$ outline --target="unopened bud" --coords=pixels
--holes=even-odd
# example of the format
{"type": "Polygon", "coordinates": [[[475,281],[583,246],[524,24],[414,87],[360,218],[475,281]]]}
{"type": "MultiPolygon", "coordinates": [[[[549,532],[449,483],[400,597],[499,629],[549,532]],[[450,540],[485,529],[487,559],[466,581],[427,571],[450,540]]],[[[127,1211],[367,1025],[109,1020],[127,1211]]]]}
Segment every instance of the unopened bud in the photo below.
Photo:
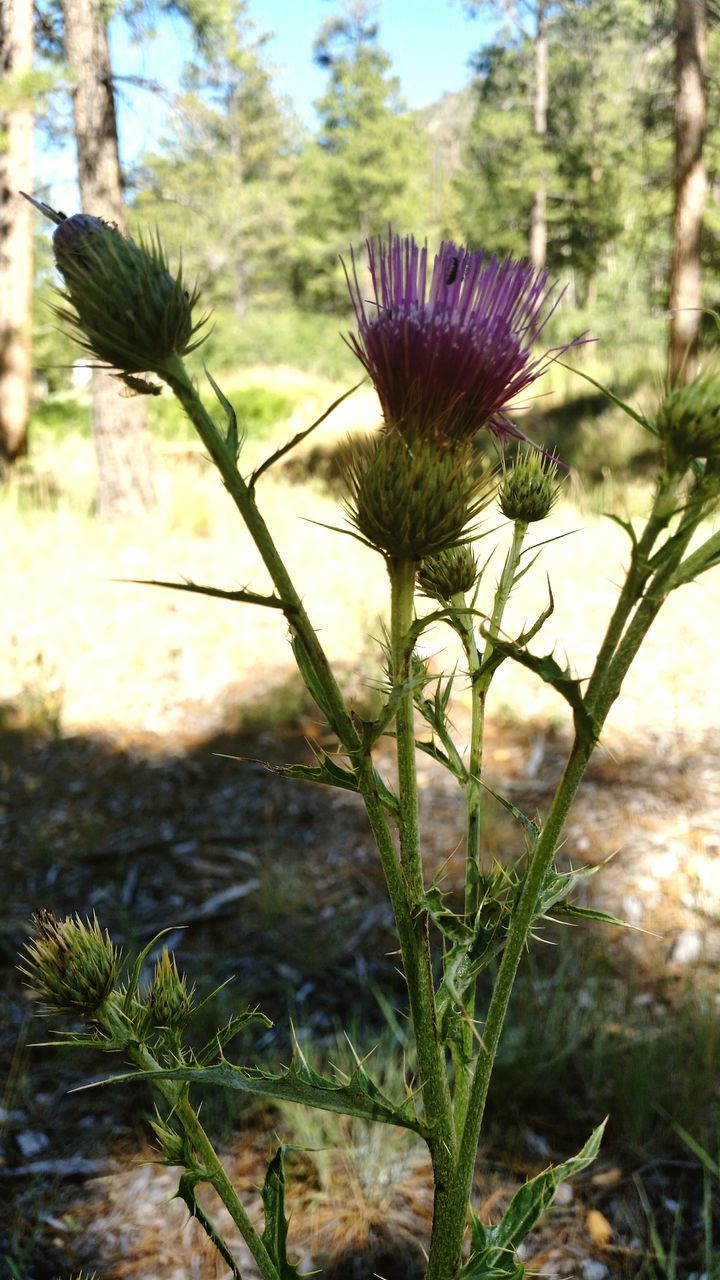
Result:
{"type": "Polygon", "coordinates": [[[33,917],[37,937],[24,948],[21,968],[48,1008],[63,1013],[93,1015],[115,989],[120,963],[120,954],[113,945],[107,932],[103,933],[95,917],[83,921],[78,915],[59,920],[50,911],[42,910],[33,917]]]}
{"type": "Polygon", "coordinates": [[[180,1030],[189,1019],[193,1005],[193,991],[188,989],[185,975],[179,974],[174,956],[164,947],[160,958],[156,963],[152,983],[148,992],[146,1006],[149,1018],[156,1027],[171,1030],[180,1030]]]}
{"type": "Polygon", "coordinates": [[[560,486],[557,464],[550,458],[534,449],[528,449],[519,453],[511,468],[505,473],[499,487],[499,505],[504,515],[512,521],[527,524],[544,519],[550,512],[558,497],[560,486]]]}
{"type": "Polygon", "coordinates": [[[685,386],[679,386],[670,391],[660,405],[656,421],[659,434],[664,441],[671,459],[685,465],[693,459],[704,458],[714,462],[720,457],[720,376],[716,373],[700,374],[693,382],[685,386]]]}
{"type": "Polygon", "coordinates": [[[460,545],[440,552],[436,555],[423,560],[418,573],[418,584],[427,595],[442,600],[451,600],[455,595],[469,593],[476,583],[478,575],[478,563],[469,545],[460,545]]]}
{"type": "Polygon", "coordinates": [[[433,440],[416,437],[409,439],[396,431],[388,431],[355,445],[346,453],[344,471],[350,492],[347,509],[351,519],[363,537],[375,548],[393,557],[418,562],[462,541],[469,524],[489,501],[488,475],[475,472],[473,455],[468,445],[449,447],[433,440]]]}
{"type": "Polygon", "coordinates": [[[193,309],[198,299],[197,291],[187,292],[180,269],[175,276],[169,272],[167,257],[158,238],[136,242],[110,225],[90,215],[80,214],[61,220],[53,236],[54,257],[65,282],[64,297],[73,309],[57,308],[59,316],[69,323],[82,346],[107,364],[126,373],[159,372],[172,357],[182,357],[200,344],[192,339],[206,319],[193,324],[193,309]]]}

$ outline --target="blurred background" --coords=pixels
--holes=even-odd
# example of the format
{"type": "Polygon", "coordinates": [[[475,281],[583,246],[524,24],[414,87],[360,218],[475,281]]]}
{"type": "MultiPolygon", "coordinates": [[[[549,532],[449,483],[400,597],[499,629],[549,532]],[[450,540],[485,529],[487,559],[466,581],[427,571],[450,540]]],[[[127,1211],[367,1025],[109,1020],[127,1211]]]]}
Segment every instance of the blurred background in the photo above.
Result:
{"type": "MultiPolygon", "coordinates": [[[[654,441],[586,379],[596,379],[649,415],[666,387],[714,365],[720,303],[720,23],[711,0],[383,0],[237,0],[104,4],[96,0],[0,0],[0,847],[2,1027],[0,1274],[11,1280],[52,1280],[87,1268],[101,1276],[185,1280],[223,1274],[168,1204],[174,1177],[150,1161],[145,1093],[67,1093],[114,1064],[31,1046],[47,1037],[14,968],[32,910],[93,911],[130,950],[169,924],[180,961],[203,992],[234,974],[198,1035],[239,1005],[261,1005],[276,1025],[232,1047],[237,1060],[288,1061],[291,1020],[311,1061],[347,1064],[346,1030],[391,1092],[412,1067],[388,908],[363,815],[352,796],[285,781],[261,766],[311,760],[312,747],[333,745],[293,671],[282,621],[269,612],[121,581],[186,578],[227,588],[268,586],[232,507],[171,398],[121,396],[119,384],[89,365],[56,321],[51,226],[16,194],[23,189],[70,215],[83,208],[135,233],[156,228],[213,317],[193,367],[203,385],[203,359],[234,405],[246,434],[245,470],[317,418],[361,373],[342,337],[353,328],[340,256],[388,228],[528,258],[558,281],[562,297],[545,334],[548,347],[586,331],[595,339],[545,375],[515,416],[530,438],[557,450],[569,468],[563,497],[541,532],[549,545],[507,615],[511,633],[546,606],[548,571],[556,605],[537,650],[564,652],[580,675],[589,671],[626,560],[627,536],[602,513],[638,519],[646,509],[658,460],[654,441]]],[[[586,902],[624,918],[632,929],[546,927],[523,967],[499,1063],[474,1191],[476,1207],[491,1222],[522,1179],[578,1148],[605,1113],[611,1117],[600,1163],[562,1193],[524,1252],[531,1272],[546,1276],[716,1280],[720,1275],[720,743],[720,582],[710,576],[671,599],[617,705],[566,832],[565,864],[597,867],[586,902]]],[[[294,1144],[291,1240],[307,1267],[321,1261],[338,1278],[416,1276],[431,1212],[425,1156],[407,1136],[330,1117],[272,1112],[235,1097],[207,1097],[203,1111],[253,1209],[273,1131],[294,1144]]],[[[382,561],[356,542],[318,527],[343,523],[336,450],[348,435],[379,424],[375,393],[365,384],[261,483],[260,502],[354,707],[373,712],[387,599],[382,561]]],[[[489,785],[529,813],[546,809],[571,736],[564,706],[525,672],[502,667],[492,691],[487,758],[489,785]]],[[[426,757],[421,767],[427,877],[444,865],[448,892],[461,885],[462,800],[426,757]]],[[[488,801],[487,865],[519,856],[523,838],[506,811],[488,801]]],[[[487,566],[479,608],[488,605],[503,560],[503,533],[490,513],[477,552],[487,566]]],[[[458,656],[442,631],[428,639],[437,672],[451,670],[458,656]]],[[[459,744],[466,738],[470,700],[458,680],[451,712],[459,744]]]]}

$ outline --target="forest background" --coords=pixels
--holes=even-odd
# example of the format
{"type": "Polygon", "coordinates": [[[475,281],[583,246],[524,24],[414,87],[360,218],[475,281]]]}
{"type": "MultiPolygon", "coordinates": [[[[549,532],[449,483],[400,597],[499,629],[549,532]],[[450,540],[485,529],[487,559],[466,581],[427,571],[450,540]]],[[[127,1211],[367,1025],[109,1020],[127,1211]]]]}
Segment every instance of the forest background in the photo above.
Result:
{"type": "MultiPolygon", "coordinates": [[[[243,0],[210,6],[191,0],[182,4],[84,7],[103,24],[125,25],[124,42],[143,43],[172,16],[186,29],[187,57],[177,94],[161,102],[166,125],[159,140],[152,120],[153,145],[122,170],[122,191],[131,226],[158,227],[172,258],[181,252],[187,277],[196,278],[216,321],[205,356],[218,369],[256,362],[297,365],[331,375],[351,375],[351,357],[335,338],[350,322],[340,255],[391,225],[433,243],[447,237],[501,254],[527,255],[561,281],[565,291],[550,337],[560,341],[584,328],[601,338],[594,367],[623,394],[662,371],[670,265],[673,203],[675,6],[667,0],[474,1],[465,7],[482,21],[466,24],[468,86],[418,111],[405,108],[374,8],[357,0],[324,20],[314,42],[314,60],[326,81],[309,128],[276,89],[263,32],[250,18],[243,0]]],[[[63,9],[53,2],[35,9],[35,58],[11,92],[31,95],[37,129],[46,146],[72,136],[70,101],[77,98],[78,67],[67,65],[63,9]]],[[[54,283],[46,231],[36,222],[33,358],[36,400],[68,389],[75,351],[53,323],[48,308],[54,283]]],[[[705,139],[707,192],[702,251],[705,307],[717,307],[720,290],[720,185],[718,159],[720,33],[711,21],[707,57],[709,115],[705,139]]],[[[151,77],[140,82],[111,67],[115,97],[132,92],[139,117],[158,114],[151,77]]],[[[33,181],[36,194],[48,197],[41,170],[33,181]]],[[[704,337],[712,344],[716,330],[707,316],[704,337]]]]}
{"type": "MultiPolygon", "coordinates": [[[[571,362],[652,415],[666,379],[677,127],[674,71],[679,12],[708,11],[706,197],[699,254],[706,312],[698,314],[703,362],[719,344],[712,310],[720,310],[720,28],[715,5],[688,0],[476,0],[465,26],[468,85],[419,110],[406,108],[383,41],[382,14],[366,3],[330,4],[314,45],[322,89],[311,122],[298,119],[272,77],[270,49],[243,0],[180,0],[100,6],[96,0],[0,0],[0,38],[13,20],[27,43],[0,83],[3,156],[21,161],[1,182],[0,327],[4,344],[0,375],[31,391],[12,440],[1,420],[0,543],[3,547],[0,625],[0,887],[6,906],[0,937],[0,980],[9,1016],[0,1036],[5,1082],[0,1117],[0,1177],[17,1178],[0,1218],[0,1266],[12,1280],[49,1280],[83,1264],[112,1279],[131,1273],[174,1279],[178,1239],[164,1228],[168,1187],[136,1162],[144,1103],[132,1097],[118,1114],[97,1094],[66,1096],[86,1065],[38,1055],[15,962],[33,908],[96,912],[126,947],[171,922],[184,925],[182,960],[204,988],[238,972],[240,994],[276,1018],[267,1060],[286,1053],[290,1015],[324,1051],[345,1008],[352,1007],[371,1050],[388,1031],[373,992],[385,984],[395,1000],[391,935],[367,838],[350,803],[339,810],[227,755],[307,760],[319,726],[290,671],[282,627],[215,601],[118,585],[118,577],[253,582],[257,567],[227,514],[198,447],[170,399],[91,392],[81,356],[56,323],[50,224],[14,196],[22,188],[72,213],[82,206],[138,233],[154,226],[214,314],[202,359],[238,409],[249,465],[307,425],[360,376],[341,335],[352,325],[340,255],[391,225],[433,245],[443,236],[546,266],[565,291],[546,335],[549,346],[587,330],[595,338],[571,362]],[[183,32],[188,59],[171,101],[111,63],[107,26],[163,55],[150,33],[171,18],[183,32]],[[129,93],[153,121],[150,146],[120,165],[114,101],[129,93]],[[42,156],[62,146],[69,185],[47,187],[42,156]],[[23,220],[24,250],[8,255],[5,234],[23,220]],[[89,1171],[116,1173],[116,1197],[101,1177],[77,1188],[89,1171]],[[84,25],[93,35],[86,57],[69,36],[84,25]],[[21,297],[33,297],[30,325],[19,322],[21,297]],[[151,1205],[138,1234],[135,1214],[143,1195],[151,1205]]],[[[717,1159],[720,922],[718,720],[720,593],[710,576],[660,626],[615,717],[568,842],[568,856],[604,868],[598,903],[641,927],[612,938],[567,931],[525,968],[494,1096],[513,1121],[490,1131],[477,1185],[495,1206],[511,1184],[568,1149],[607,1111],[612,1115],[602,1164],[533,1244],[532,1265],[592,1280],[710,1275],[719,1232],[703,1166],[677,1133],[678,1124],[717,1159]]],[[[551,637],[585,671],[626,550],[621,530],[598,515],[614,503],[630,519],[645,511],[654,468],[653,441],[582,378],[555,367],[518,420],[531,437],[557,449],[571,469],[547,537],[556,538],[551,637]]],[[[300,515],[336,525],[341,517],[330,455],[340,436],[378,421],[373,393],[363,388],[322,436],[326,456],[269,477],[263,499],[346,687],[362,706],[379,674],[368,662],[368,636],[380,634],[385,605],[379,564],[346,538],[327,555],[326,533],[300,515]]],[[[321,1155],[309,1180],[321,1245],[357,1246],[358,1199],[339,1220],[351,1175],[381,1250],[391,1227],[422,1238],[424,1173],[406,1159],[398,1190],[379,1175],[396,1161],[393,1150],[338,1131],[297,1133],[288,1120],[287,1139],[317,1151],[353,1149],[354,1172],[321,1155]]],[[[528,812],[547,803],[566,726],[550,698],[515,673],[498,696],[498,727],[487,748],[492,779],[528,812]]],[[[238,1148],[239,1178],[256,1187],[263,1116],[215,1117],[238,1148]]],[[[452,805],[427,777],[428,855],[461,838],[452,805]]],[[[518,623],[546,605],[541,573],[518,603],[518,623]]],[[[500,808],[492,820],[491,856],[511,846],[500,808]]],[[[362,1274],[395,1274],[377,1253],[362,1274]]]]}

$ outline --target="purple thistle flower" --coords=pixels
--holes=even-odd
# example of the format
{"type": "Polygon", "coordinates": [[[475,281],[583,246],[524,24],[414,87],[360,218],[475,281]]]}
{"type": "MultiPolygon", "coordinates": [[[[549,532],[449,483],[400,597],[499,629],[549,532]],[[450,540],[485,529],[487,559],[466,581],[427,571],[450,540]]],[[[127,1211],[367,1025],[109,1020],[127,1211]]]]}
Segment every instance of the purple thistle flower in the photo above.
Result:
{"type": "Polygon", "coordinates": [[[560,353],[583,341],[582,337],[534,357],[531,350],[559,301],[545,271],[538,271],[528,263],[501,260],[482,251],[471,252],[450,242],[442,243],[429,273],[427,246],[420,248],[412,237],[402,238],[390,232],[388,239],[367,242],[372,298],[365,298],[354,254],[351,249],[351,274],[343,262],[358,329],[345,340],[367,370],[378,392],[386,425],[404,433],[466,441],[484,426],[494,434],[526,438],[504,413],[508,404],[537,378],[560,353]]]}

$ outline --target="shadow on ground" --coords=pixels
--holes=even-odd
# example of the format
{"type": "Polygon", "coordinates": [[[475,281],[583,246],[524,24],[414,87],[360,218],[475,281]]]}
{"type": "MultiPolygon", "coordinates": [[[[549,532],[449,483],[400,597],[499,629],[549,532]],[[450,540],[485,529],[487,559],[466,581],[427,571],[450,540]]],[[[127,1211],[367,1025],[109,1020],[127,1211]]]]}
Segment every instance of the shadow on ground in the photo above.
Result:
{"type": "MultiPolygon", "coordinates": [[[[312,758],[304,723],[228,732],[173,752],[119,746],[101,737],[67,737],[13,724],[8,711],[0,739],[0,887],[6,904],[0,927],[0,978],[8,1016],[0,1036],[5,1086],[1,1175],[12,1193],[0,1214],[0,1253],[10,1280],[48,1280],[73,1268],[65,1208],[72,1185],[102,1171],[109,1152],[142,1144],[148,1099],[130,1087],[111,1101],[103,1091],[67,1095],[70,1087],[109,1070],[107,1061],[72,1058],[67,1051],[29,1048],[46,1030],[34,1019],[14,965],[33,910],[93,913],[130,952],[170,925],[169,941],[201,993],[233,976],[218,1002],[219,1018],[241,1005],[260,1006],[276,1023],[272,1031],[235,1045],[232,1057],[261,1053],[269,1060],[288,1060],[291,1017],[318,1047],[336,1042],[339,1027],[380,1035],[386,1019],[375,993],[382,988],[392,1007],[403,1009],[403,986],[394,966],[392,922],[363,810],[354,796],[279,778],[254,761],[309,762],[312,758]]],[[[675,1173],[664,1168],[671,1123],[658,1120],[658,1103],[691,1128],[699,1114],[718,1114],[718,1006],[688,996],[689,963],[653,974],[604,931],[583,942],[547,949],[527,966],[508,1033],[494,1100],[512,1119],[501,1131],[491,1118],[485,1159],[509,1161],[517,1174],[533,1171],[571,1142],[608,1107],[620,1118],[611,1131],[608,1162],[620,1161],[619,1180],[596,1192],[619,1242],[632,1236],[632,1170],[650,1161],[648,1184],[660,1204],[681,1175],[698,1191],[697,1167],[671,1150],[675,1173]]],[[[633,815],[651,864],[617,861],[614,896],[622,904],[646,893],[653,866],[666,868],[654,909],[661,916],[674,892],[670,870],[680,875],[677,822],[709,761],[706,754],[670,764],[659,743],[656,759],[598,760],[588,780],[581,816],[570,825],[567,857],[600,862],[628,816],[624,794],[646,794],[661,773],[664,779],[654,802],[633,815]],[[614,826],[607,824],[612,803],[618,810],[614,826]]],[[[564,739],[539,725],[505,731],[494,782],[508,787],[514,803],[540,811],[562,766],[564,739]]],[[[429,864],[457,840],[457,803],[442,780],[421,776],[429,826],[429,864]]],[[[206,1116],[224,1133],[254,1127],[256,1108],[235,1098],[207,1104],[206,1116]]],[[[518,831],[499,808],[491,820],[495,852],[518,852],[518,831]]],[[[644,1276],[635,1261],[621,1264],[607,1255],[607,1275],[644,1276]]],[[[546,940],[559,941],[549,925],[546,940]]]]}

